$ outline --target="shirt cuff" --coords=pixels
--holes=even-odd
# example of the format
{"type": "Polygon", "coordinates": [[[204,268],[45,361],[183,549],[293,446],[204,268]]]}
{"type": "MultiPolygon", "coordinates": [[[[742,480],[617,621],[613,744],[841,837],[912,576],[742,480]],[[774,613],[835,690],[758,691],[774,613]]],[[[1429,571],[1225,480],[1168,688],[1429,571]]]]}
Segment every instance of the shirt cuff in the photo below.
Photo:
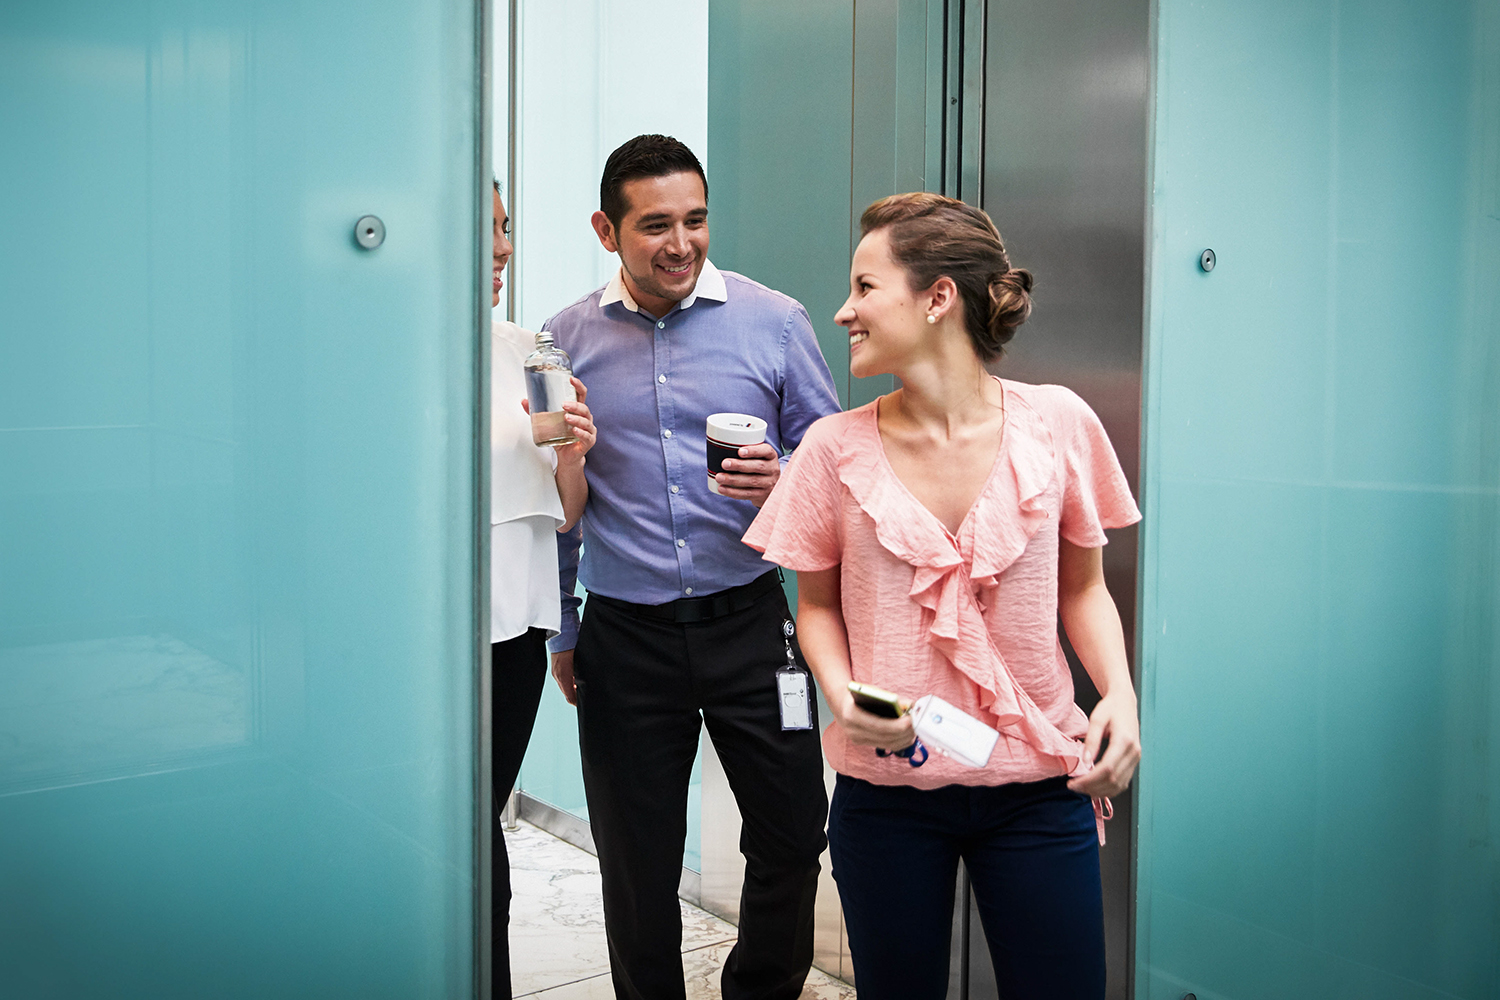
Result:
{"type": "Polygon", "coordinates": [[[562,615],[559,632],[547,640],[547,647],[550,653],[558,653],[572,650],[576,646],[579,623],[577,611],[573,609],[565,609],[562,615]]]}

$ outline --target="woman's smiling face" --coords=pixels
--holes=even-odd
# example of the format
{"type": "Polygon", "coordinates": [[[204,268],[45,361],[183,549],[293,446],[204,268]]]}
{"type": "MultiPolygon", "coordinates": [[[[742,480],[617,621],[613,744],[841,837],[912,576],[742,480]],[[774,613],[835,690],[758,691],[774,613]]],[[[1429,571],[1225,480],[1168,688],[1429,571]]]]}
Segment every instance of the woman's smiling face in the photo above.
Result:
{"type": "Polygon", "coordinates": [[[894,372],[919,349],[927,330],[926,318],[919,296],[911,290],[905,270],[890,258],[888,233],[883,229],[866,234],[856,249],[851,266],[851,293],[834,320],[849,329],[850,373],[854,378],[894,372]]]}

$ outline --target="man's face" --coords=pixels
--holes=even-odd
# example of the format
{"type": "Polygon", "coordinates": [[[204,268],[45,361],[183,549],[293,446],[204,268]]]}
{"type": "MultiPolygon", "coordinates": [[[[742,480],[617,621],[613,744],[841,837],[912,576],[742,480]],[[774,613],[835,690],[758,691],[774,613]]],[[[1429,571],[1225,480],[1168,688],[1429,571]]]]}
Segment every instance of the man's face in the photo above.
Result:
{"type": "Polygon", "coordinates": [[[606,249],[618,252],[633,299],[658,317],[692,293],[705,262],[709,244],[706,198],[703,182],[696,172],[681,172],[659,177],[639,178],[628,181],[621,187],[627,210],[617,228],[598,212],[594,224],[606,249]]]}

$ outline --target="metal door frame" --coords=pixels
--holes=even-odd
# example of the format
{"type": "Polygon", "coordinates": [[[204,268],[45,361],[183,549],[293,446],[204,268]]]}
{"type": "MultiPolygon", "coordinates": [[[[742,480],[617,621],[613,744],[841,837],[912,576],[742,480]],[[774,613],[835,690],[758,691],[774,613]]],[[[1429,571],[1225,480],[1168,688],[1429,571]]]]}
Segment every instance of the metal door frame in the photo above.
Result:
{"type": "MultiPolygon", "coordinates": [[[[929,0],[931,6],[940,8],[943,44],[939,99],[928,104],[937,113],[929,112],[928,131],[942,134],[936,172],[941,184],[928,187],[982,208],[985,195],[986,98],[990,82],[989,67],[990,0],[929,0]]],[[[1140,240],[1144,274],[1139,371],[1141,382],[1141,397],[1137,414],[1140,447],[1138,457],[1138,493],[1145,494],[1145,332],[1149,312],[1152,154],[1154,150],[1157,29],[1158,0],[1149,0],[1146,16],[1146,94],[1143,142],[1146,155],[1140,240]]],[[[1136,995],[1136,962],[1141,812],[1133,807],[1131,814],[1126,903],[1124,912],[1126,945],[1123,973],[1127,997],[1136,995]]],[[[967,873],[962,871],[955,908],[955,930],[962,938],[955,946],[955,961],[961,961],[960,980],[950,985],[950,996],[968,1000],[972,926],[972,897],[967,907],[960,904],[971,891],[967,873]]],[[[1134,571],[1136,586],[1134,606],[1133,678],[1139,697],[1144,682],[1142,572],[1143,541],[1138,535],[1134,571]]]]}
{"type": "MultiPolygon", "coordinates": [[[[473,649],[475,712],[473,843],[474,856],[473,995],[480,1000],[490,1000],[492,993],[492,814],[496,807],[492,787],[492,675],[490,633],[490,554],[491,452],[490,445],[491,345],[489,304],[476,295],[474,305],[474,411],[472,415],[473,495],[473,649]]],[[[476,194],[473,265],[482,278],[478,288],[488,287],[491,256],[491,226],[487,224],[493,166],[491,159],[492,0],[474,0],[475,90],[473,181],[476,194]]],[[[515,33],[512,29],[510,69],[513,81],[515,33]]],[[[510,0],[513,27],[516,0],[510,0]]],[[[513,124],[514,93],[512,89],[511,106],[513,124]]]]}

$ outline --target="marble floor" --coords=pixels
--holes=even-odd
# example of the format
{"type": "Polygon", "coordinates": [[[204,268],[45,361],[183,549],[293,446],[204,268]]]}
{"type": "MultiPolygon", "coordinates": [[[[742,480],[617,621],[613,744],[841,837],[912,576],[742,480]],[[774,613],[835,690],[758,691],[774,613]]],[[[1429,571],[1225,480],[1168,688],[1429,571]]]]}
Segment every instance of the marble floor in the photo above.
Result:
{"type": "MultiPolygon", "coordinates": [[[[603,922],[599,868],[595,857],[523,821],[518,830],[505,834],[510,859],[513,897],[510,931],[513,996],[545,1000],[613,1000],[603,922]]],[[[688,1000],[718,1000],[721,967],[735,941],[735,926],[703,910],[682,901],[684,975],[688,1000]]],[[[802,1000],[855,1000],[854,988],[813,969],[802,994],[802,1000]]]]}

